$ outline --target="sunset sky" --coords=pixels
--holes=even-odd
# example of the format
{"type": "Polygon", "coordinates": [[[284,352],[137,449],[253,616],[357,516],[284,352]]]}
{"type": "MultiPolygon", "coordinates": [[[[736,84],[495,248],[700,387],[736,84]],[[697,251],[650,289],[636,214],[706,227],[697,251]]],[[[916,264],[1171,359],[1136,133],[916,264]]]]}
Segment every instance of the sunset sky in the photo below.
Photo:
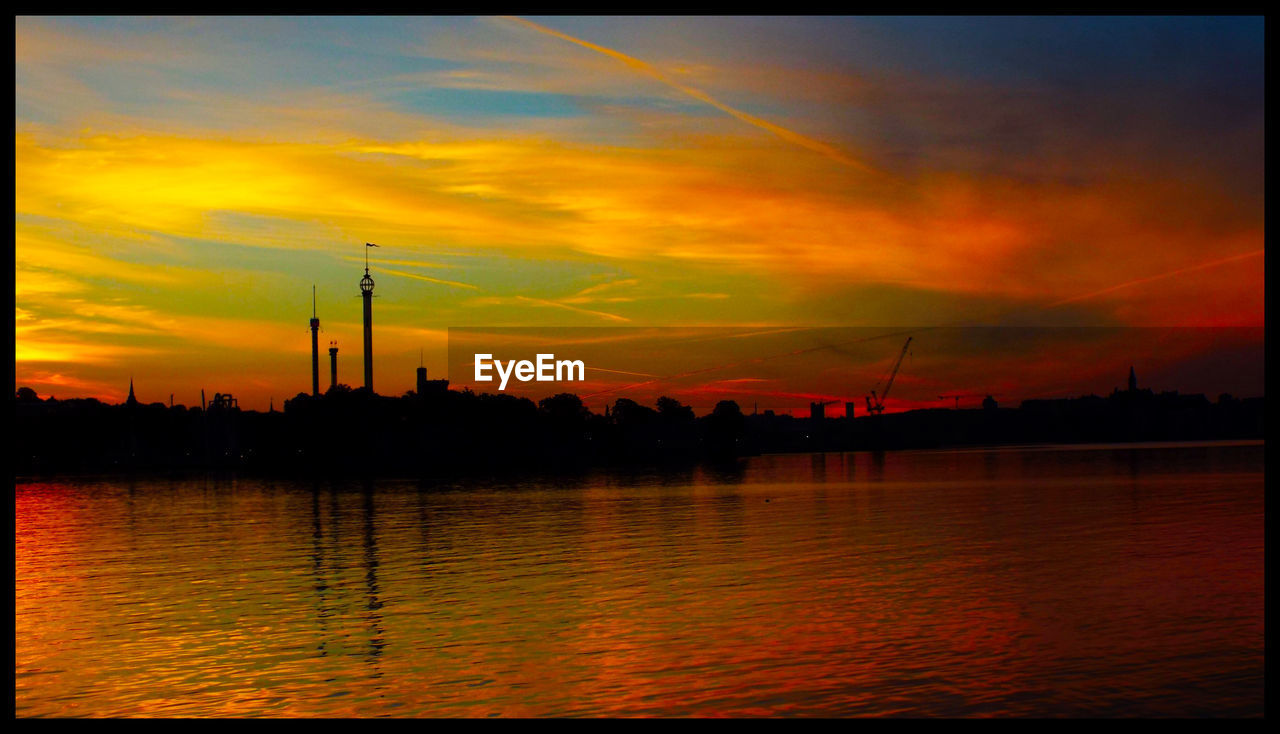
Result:
{"type": "MultiPolygon", "coordinates": [[[[253,18],[18,18],[16,22],[15,382],[47,395],[123,400],[132,375],[140,400],[199,404],[199,391],[235,393],[243,407],[261,409],[310,389],[311,285],[316,285],[322,344],[339,341],[341,382],[360,384],[360,279],[366,242],[373,242],[375,387],[392,396],[412,388],[421,349],[432,377],[445,376],[448,327],[581,326],[1262,326],[1264,322],[1264,39],[1262,18],[253,18]]],[[[1028,359],[1072,375],[1072,347],[1047,343],[1028,359]]],[[[999,386],[1027,398],[1062,380],[999,386]]],[[[647,372],[639,353],[619,356],[615,369],[647,372]]],[[[771,372],[777,395],[812,394],[771,372]]],[[[897,351],[897,342],[876,353],[880,368],[897,351]]],[[[1212,380],[1167,389],[1218,389],[1212,380]]],[[[725,355],[710,350],[693,358],[713,364],[725,355]]]]}

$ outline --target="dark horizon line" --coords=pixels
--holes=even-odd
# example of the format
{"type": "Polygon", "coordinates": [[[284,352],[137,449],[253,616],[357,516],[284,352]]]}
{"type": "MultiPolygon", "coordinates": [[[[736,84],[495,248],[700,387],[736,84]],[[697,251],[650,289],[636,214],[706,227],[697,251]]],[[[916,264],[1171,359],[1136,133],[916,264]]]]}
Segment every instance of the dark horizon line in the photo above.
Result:
{"type": "MultiPolygon", "coordinates": [[[[461,395],[468,394],[478,397],[504,397],[519,400],[527,400],[537,406],[540,401],[559,395],[569,395],[582,400],[576,393],[568,392],[550,394],[540,399],[504,393],[476,392],[467,387],[460,390],[447,387],[443,391],[461,395]]],[[[353,387],[340,383],[347,393],[354,395],[368,395],[373,398],[396,400],[419,398],[421,394],[410,389],[399,395],[382,394],[366,390],[363,386],[353,387]]],[[[1091,393],[1070,396],[1030,397],[1019,399],[1016,407],[999,407],[1000,410],[1020,410],[1025,402],[1077,400],[1092,398],[1106,399],[1110,396],[1091,393]]],[[[282,400],[282,408],[264,411],[250,408],[241,408],[237,405],[235,409],[245,413],[267,414],[283,412],[285,403],[301,398],[307,400],[325,400],[332,388],[317,395],[301,392],[282,400]]],[[[109,407],[128,407],[128,401],[113,403],[92,397],[57,398],[51,394],[43,399],[36,392],[36,399],[42,402],[94,401],[109,407]]],[[[970,407],[940,406],[910,408],[903,410],[884,410],[884,414],[898,414],[929,410],[980,411],[985,409],[980,404],[970,407]]],[[[1141,388],[1133,392],[1158,397],[1162,395],[1175,395],[1183,397],[1202,396],[1212,404],[1207,393],[1183,393],[1177,390],[1156,391],[1150,388],[1141,388]]],[[[136,404],[148,407],[160,406],[165,409],[195,410],[201,406],[189,406],[184,403],[167,404],[162,401],[145,402],[135,399],[136,404]]],[[[776,416],[785,416],[800,420],[810,420],[812,416],[793,416],[789,410],[780,412],[771,407],[758,412],[748,413],[743,410],[743,415],[764,415],[771,412],[776,416]]],[[[1239,401],[1265,399],[1265,393],[1257,395],[1239,396],[1224,392],[1218,395],[1218,403],[1224,396],[1239,401]]],[[[607,410],[621,400],[628,400],[644,407],[651,407],[630,398],[622,397],[605,404],[607,410]]],[[[857,403],[856,399],[828,400],[825,405],[844,403],[857,403]]],[[[1116,387],[1110,395],[1123,395],[1131,391],[1116,387]]],[[[734,399],[723,399],[716,403],[730,402],[738,404],[741,411],[741,401],[734,399]]],[[[603,416],[608,413],[595,413],[584,402],[583,406],[590,414],[603,416]]],[[[855,418],[874,417],[864,410],[861,415],[851,416],[855,418]]],[[[851,417],[847,415],[823,417],[835,420],[851,417]]],[[[234,397],[234,393],[214,393],[228,397],[234,397]]],[[[938,399],[944,403],[953,398],[947,397],[938,399]]],[[[17,390],[28,389],[35,393],[34,389],[23,386],[17,390]]],[[[660,395],[658,399],[665,397],[675,398],[669,395],[660,395]]],[[[15,390],[14,398],[15,402],[19,399],[15,390]]],[[[995,393],[985,395],[994,399],[995,393]]],[[[447,382],[447,380],[434,380],[433,382],[447,382]]],[[[714,409],[704,414],[710,416],[714,409]]],[[[745,401],[752,404],[759,401],[745,401]]]]}

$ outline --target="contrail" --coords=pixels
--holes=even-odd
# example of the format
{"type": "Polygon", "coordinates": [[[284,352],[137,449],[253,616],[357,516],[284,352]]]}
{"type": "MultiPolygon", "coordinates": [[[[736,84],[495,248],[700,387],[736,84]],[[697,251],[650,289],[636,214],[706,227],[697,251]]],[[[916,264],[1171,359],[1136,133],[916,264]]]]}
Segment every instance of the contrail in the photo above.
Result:
{"type": "Polygon", "coordinates": [[[615,321],[630,322],[628,318],[618,315],[606,312],[587,309],[560,302],[519,295],[514,298],[524,301],[541,305],[561,308],[580,313],[597,316],[615,321]]]}
{"type": "Polygon", "coordinates": [[[536,31],[579,45],[619,60],[634,71],[643,74],[751,125],[767,131],[791,143],[798,145],[865,172],[878,173],[874,168],[834,147],[737,109],[719,101],[699,89],[683,84],[670,78],[653,65],[615,50],[577,38],[519,17],[508,16],[508,18],[536,31]]]}
{"type": "Polygon", "coordinates": [[[591,366],[586,368],[587,370],[629,375],[643,377],[654,377],[654,375],[647,373],[628,371],[618,370],[591,366]]]}
{"type": "Polygon", "coordinates": [[[1088,299],[1133,286],[1151,282],[1198,270],[1210,268],[1236,261],[1264,255],[1265,250],[1258,250],[1212,261],[1198,264],[1159,274],[1129,281],[1097,291],[1064,299],[1047,305],[1044,309],[1052,308],[1069,303],[1088,299]]]}
{"type": "Polygon", "coordinates": [[[376,271],[398,276],[411,278],[444,285],[475,290],[482,290],[477,286],[461,282],[434,278],[418,274],[401,271],[373,265],[370,269],[376,271]]]}

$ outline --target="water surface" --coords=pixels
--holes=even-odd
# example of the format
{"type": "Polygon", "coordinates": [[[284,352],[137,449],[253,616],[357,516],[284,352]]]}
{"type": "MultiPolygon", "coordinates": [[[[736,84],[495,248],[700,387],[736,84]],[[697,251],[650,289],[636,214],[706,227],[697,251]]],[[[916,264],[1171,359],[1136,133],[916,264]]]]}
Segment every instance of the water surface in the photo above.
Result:
{"type": "Polygon", "coordinates": [[[15,705],[17,716],[705,716],[806,715],[1250,716],[1263,714],[1264,446],[1255,444],[1108,446],[762,456],[735,465],[661,474],[619,473],[523,482],[295,481],[256,479],[39,481],[16,485],[15,705]]]}

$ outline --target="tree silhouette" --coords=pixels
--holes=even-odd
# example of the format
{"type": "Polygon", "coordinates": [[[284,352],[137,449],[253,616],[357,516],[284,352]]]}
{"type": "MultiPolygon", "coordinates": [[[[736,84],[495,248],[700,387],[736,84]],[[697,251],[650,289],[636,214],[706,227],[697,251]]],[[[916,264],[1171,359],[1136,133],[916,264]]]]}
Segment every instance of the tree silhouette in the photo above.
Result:
{"type": "Polygon", "coordinates": [[[614,421],[618,426],[630,428],[642,428],[653,423],[657,416],[657,411],[641,405],[632,400],[625,398],[619,398],[614,404],[612,414],[614,421]]]}
{"type": "Polygon", "coordinates": [[[656,402],[658,413],[666,423],[691,423],[696,419],[692,407],[682,404],[676,399],[666,396],[661,396],[656,402]]]}
{"type": "Polygon", "coordinates": [[[557,423],[570,424],[584,422],[589,414],[588,410],[577,395],[566,393],[562,393],[541,400],[538,404],[539,411],[557,423]]]}
{"type": "Polygon", "coordinates": [[[705,447],[710,454],[719,457],[729,457],[739,455],[745,434],[745,418],[736,402],[729,400],[723,400],[718,402],[712,412],[706,419],[705,447]]]}

